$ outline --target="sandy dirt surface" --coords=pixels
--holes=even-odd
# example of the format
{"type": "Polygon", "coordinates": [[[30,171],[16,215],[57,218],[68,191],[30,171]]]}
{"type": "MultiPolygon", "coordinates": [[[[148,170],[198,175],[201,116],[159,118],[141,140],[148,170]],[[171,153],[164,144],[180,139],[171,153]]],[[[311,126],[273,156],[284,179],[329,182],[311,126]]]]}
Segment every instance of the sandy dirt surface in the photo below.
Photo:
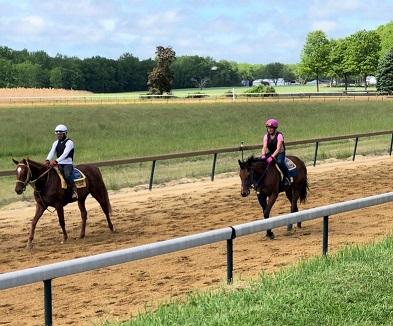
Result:
{"type": "Polygon", "coordinates": [[[70,96],[87,95],[92,93],[87,91],[69,90],[65,89],[45,88],[25,88],[19,87],[21,88],[0,88],[0,99],[4,97],[8,98],[11,97],[36,97],[57,96],[70,96]]]}
{"type": "MultiPolygon", "coordinates": [[[[245,199],[240,196],[240,178],[233,176],[219,177],[213,182],[204,180],[191,183],[173,184],[157,188],[150,192],[144,189],[130,189],[110,193],[113,210],[112,220],[116,229],[115,234],[109,231],[104,216],[94,199],[89,198],[87,203],[89,214],[86,239],[78,239],[80,222],[76,203],[66,207],[66,224],[70,239],[66,244],[60,244],[62,237],[56,215],[46,212],[37,226],[34,249],[30,252],[25,248],[30,220],[34,213],[34,203],[18,202],[0,209],[0,272],[6,272],[139,245],[248,222],[261,218],[261,212],[254,193],[245,199]]],[[[53,317],[55,325],[91,325],[107,319],[124,320],[141,311],[153,309],[159,303],[185,298],[189,292],[226,287],[226,242],[193,249],[53,280],[53,317]]],[[[288,234],[286,227],[275,229],[276,239],[271,241],[261,234],[237,238],[234,242],[234,287],[241,287],[246,280],[255,278],[263,271],[270,272],[316,255],[322,255],[322,219],[304,222],[303,227],[288,234]]],[[[356,161],[331,163],[309,168],[310,191],[307,204],[300,206],[300,210],[392,191],[393,181],[392,157],[360,158],[356,161]]],[[[334,216],[330,219],[329,252],[333,252],[345,245],[368,243],[382,238],[393,229],[393,204],[386,204],[334,216]]],[[[0,291],[0,325],[43,325],[43,284],[37,284],[0,291]]],[[[272,211],[272,217],[289,212],[289,204],[282,193],[272,211]]]]}

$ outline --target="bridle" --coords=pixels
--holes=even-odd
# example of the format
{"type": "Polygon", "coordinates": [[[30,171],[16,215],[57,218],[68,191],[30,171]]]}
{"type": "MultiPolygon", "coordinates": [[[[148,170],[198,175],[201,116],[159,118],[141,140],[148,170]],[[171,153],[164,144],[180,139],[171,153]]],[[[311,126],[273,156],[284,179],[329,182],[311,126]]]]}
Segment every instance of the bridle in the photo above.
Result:
{"type": "Polygon", "coordinates": [[[26,188],[27,184],[31,185],[34,189],[35,190],[36,190],[35,185],[36,181],[38,180],[45,175],[52,169],[50,168],[48,169],[36,178],[37,179],[31,180],[32,176],[32,173],[28,162],[26,160],[26,164],[22,163],[17,164],[17,168],[23,166],[23,167],[27,167],[27,176],[25,181],[23,181],[18,179],[17,178],[16,183],[21,183],[23,186],[23,192],[26,188]]]}
{"type": "Polygon", "coordinates": [[[269,169],[269,165],[270,167],[269,163],[261,175],[260,175],[258,179],[255,178],[254,170],[255,169],[251,167],[249,168],[250,172],[249,177],[248,175],[247,179],[250,178],[251,180],[251,182],[246,184],[248,189],[253,189],[256,191],[258,191],[261,182],[266,175],[269,169]]]}

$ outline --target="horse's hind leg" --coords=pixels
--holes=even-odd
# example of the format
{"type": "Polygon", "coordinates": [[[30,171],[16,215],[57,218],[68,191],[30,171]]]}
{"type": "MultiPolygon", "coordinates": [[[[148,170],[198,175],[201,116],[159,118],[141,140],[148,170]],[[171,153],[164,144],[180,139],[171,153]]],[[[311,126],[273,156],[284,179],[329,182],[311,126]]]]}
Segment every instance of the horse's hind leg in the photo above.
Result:
{"type": "Polygon", "coordinates": [[[86,225],[87,219],[87,211],[85,205],[86,196],[83,197],[78,199],[78,205],[81,215],[81,221],[80,238],[84,238],[85,236],[86,225]]]}
{"type": "MultiPolygon", "coordinates": [[[[291,204],[291,213],[298,212],[298,208],[297,204],[299,197],[299,193],[291,188],[286,191],[286,195],[291,204]]],[[[290,224],[287,226],[287,230],[290,231],[292,230],[292,224],[290,224]]],[[[297,222],[297,227],[300,228],[301,228],[301,222],[297,222]]]]}
{"type": "Polygon", "coordinates": [[[109,229],[113,232],[114,230],[113,225],[111,221],[110,215],[111,211],[110,204],[108,196],[108,194],[103,190],[100,195],[93,193],[91,193],[93,197],[97,200],[101,207],[104,213],[105,214],[109,229]]]}

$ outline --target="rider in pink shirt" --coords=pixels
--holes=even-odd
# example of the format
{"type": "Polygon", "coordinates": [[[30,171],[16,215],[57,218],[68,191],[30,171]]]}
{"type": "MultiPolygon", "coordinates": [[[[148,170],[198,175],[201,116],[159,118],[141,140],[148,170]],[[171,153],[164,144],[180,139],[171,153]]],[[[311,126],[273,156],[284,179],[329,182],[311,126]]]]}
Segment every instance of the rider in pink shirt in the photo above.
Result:
{"type": "Polygon", "coordinates": [[[266,159],[269,164],[276,162],[280,168],[284,175],[284,186],[290,186],[291,182],[288,169],[285,162],[285,147],[283,134],[277,130],[278,126],[278,121],[275,119],[269,119],[264,123],[267,129],[267,133],[263,136],[263,145],[261,155],[261,159],[266,159]]]}

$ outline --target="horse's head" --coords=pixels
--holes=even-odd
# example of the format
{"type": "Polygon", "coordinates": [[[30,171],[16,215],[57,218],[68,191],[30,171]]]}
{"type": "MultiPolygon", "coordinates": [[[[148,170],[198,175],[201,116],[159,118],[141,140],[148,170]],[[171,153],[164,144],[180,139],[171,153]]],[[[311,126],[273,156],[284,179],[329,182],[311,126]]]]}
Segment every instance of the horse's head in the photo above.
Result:
{"type": "Polygon", "coordinates": [[[257,188],[258,184],[258,179],[262,175],[262,171],[266,170],[267,163],[257,158],[250,156],[246,161],[242,161],[238,160],[240,168],[239,174],[241,181],[241,195],[244,197],[249,196],[251,188],[257,188]]]}
{"type": "Polygon", "coordinates": [[[25,158],[21,161],[17,161],[14,159],[12,159],[13,161],[16,165],[16,181],[15,192],[19,195],[23,193],[26,188],[26,186],[30,181],[32,176],[30,168],[28,163],[25,158]]]}

